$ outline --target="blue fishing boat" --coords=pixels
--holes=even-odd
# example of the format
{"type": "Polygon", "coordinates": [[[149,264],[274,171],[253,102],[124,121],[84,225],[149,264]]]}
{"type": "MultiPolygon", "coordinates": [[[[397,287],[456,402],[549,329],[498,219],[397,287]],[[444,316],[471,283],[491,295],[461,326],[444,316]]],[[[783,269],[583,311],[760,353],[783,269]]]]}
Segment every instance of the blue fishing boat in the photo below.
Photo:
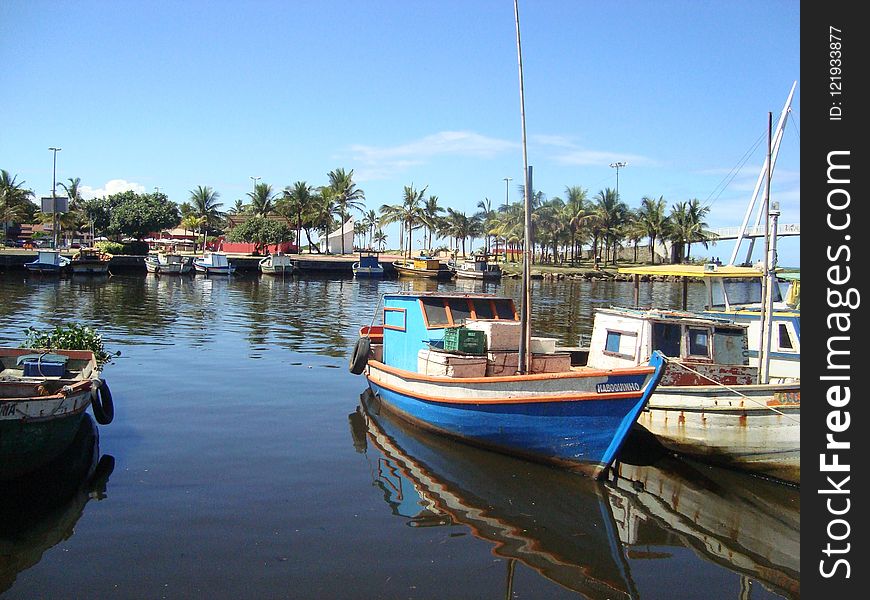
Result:
{"type": "Polygon", "coordinates": [[[533,353],[528,368],[523,372],[519,350],[521,323],[511,298],[494,295],[403,291],[383,296],[383,326],[363,328],[350,360],[350,371],[365,374],[370,388],[385,408],[417,426],[470,444],[538,461],[560,465],[598,478],[615,459],[631,427],[646,404],[661,375],[663,362],[659,353],[654,354],[649,364],[630,368],[602,369],[571,366],[570,354],[553,350],[552,345],[539,343],[541,352],[533,353]]]}
{"type": "Polygon", "coordinates": [[[25,263],[25,266],[29,272],[44,274],[60,274],[71,262],[69,258],[61,255],[59,251],[53,250],[39,250],[36,259],[31,262],[25,263]]]}
{"type": "Polygon", "coordinates": [[[358,278],[375,278],[384,276],[384,268],[380,263],[378,257],[378,252],[370,250],[361,250],[359,260],[352,265],[353,274],[358,278]]]}

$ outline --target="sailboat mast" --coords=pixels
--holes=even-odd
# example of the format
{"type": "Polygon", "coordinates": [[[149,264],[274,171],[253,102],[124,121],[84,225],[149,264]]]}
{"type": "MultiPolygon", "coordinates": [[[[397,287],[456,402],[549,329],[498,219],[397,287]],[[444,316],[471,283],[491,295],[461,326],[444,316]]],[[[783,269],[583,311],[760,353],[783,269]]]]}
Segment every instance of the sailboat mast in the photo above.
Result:
{"type": "Polygon", "coordinates": [[[766,385],[769,381],[769,363],[771,327],[772,297],[773,282],[770,275],[773,271],[769,250],[771,246],[770,237],[770,180],[771,164],[770,157],[772,145],[772,113],[768,112],[768,168],[764,202],[765,222],[765,250],[763,260],[762,302],[760,328],[760,339],[761,345],[759,355],[759,383],[766,385]]]}
{"type": "Polygon", "coordinates": [[[519,78],[520,105],[522,132],[523,171],[525,180],[524,191],[524,224],[522,290],[521,313],[521,333],[519,349],[518,372],[523,375],[529,372],[531,365],[530,290],[530,269],[532,254],[530,198],[531,180],[531,171],[528,164],[526,134],[526,126],[524,106],[524,90],[518,0],[514,0],[519,78]]]}

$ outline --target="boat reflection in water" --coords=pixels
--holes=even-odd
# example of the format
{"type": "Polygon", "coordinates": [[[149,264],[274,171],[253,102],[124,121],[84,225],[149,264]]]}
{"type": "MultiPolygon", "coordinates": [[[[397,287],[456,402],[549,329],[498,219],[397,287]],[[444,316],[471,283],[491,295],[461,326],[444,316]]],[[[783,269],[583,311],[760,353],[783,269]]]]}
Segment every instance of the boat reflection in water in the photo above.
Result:
{"type": "Polygon", "coordinates": [[[50,463],[22,478],[0,482],[0,595],[12,586],[18,574],[37,564],[47,550],[71,536],[87,502],[93,498],[104,499],[107,481],[114,467],[114,458],[110,455],[100,456],[97,426],[90,415],[86,413],[70,446],[59,456],[50,463]]]}
{"type": "Polygon", "coordinates": [[[636,549],[646,560],[658,553],[648,551],[674,545],[674,536],[680,545],[690,548],[700,557],[759,582],[770,591],[785,598],[795,599],[800,597],[800,490],[795,487],[726,469],[687,462],[665,455],[650,465],[617,463],[607,482],[613,513],[617,521],[620,541],[628,547],[628,556],[632,557],[636,549]]]}
{"type": "MultiPolygon", "coordinates": [[[[563,470],[463,445],[410,426],[379,407],[379,400],[366,390],[356,411],[348,415],[355,449],[367,455],[374,480],[395,515],[405,518],[410,526],[467,526],[475,537],[494,543],[493,553],[507,560],[506,588],[510,597],[516,561],[544,577],[588,599],[634,599],[652,597],[693,598],[691,587],[698,586],[704,598],[799,598],[799,489],[729,471],[690,464],[662,453],[652,465],[628,464],[631,454],[616,464],[604,483],[563,470]],[[687,596],[668,588],[669,575],[684,583],[687,596]],[[752,586],[757,580],[765,589],[752,586]]],[[[628,448],[634,448],[638,440],[630,440],[628,448]]],[[[651,456],[644,447],[641,456],[651,456]]]]}
{"type": "Polygon", "coordinates": [[[362,452],[368,444],[379,452],[376,462],[370,460],[375,481],[395,514],[407,518],[411,526],[466,525],[476,537],[495,543],[493,553],[506,559],[509,589],[515,559],[549,579],[588,598],[620,600],[637,597],[617,535],[605,488],[598,482],[571,472],[479,449],[416,429],[379,410],[379,400],[367,390],[361,397],[361,408],[350,416],[355,448],[362,452]]]}

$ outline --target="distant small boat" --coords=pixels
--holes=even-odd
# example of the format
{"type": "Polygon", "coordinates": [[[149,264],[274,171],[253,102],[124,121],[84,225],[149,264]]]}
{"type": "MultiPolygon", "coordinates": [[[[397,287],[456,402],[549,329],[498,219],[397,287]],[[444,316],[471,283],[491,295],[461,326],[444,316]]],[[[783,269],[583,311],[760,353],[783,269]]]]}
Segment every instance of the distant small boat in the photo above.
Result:
{"type": "Polygon", "coordinates": [[[263,274],[274,275],[289,275],[293,273],[295,268],[293,259],[280,251],[275,254],[270,254],[259,261],[259,269],[263,274]]]}
{"type": "Polygon", "coordinates": [[[102,252],[99,248],[82,248],[73,255],[70,264],[70,268],[73,274],[82,275],[103,275],[109,273],[109,265],[112,258],[111,254],[102,252]]]}
{"type": "Polygon", "coordinates": [[[361,250],[359,260],[352,265],[352,269],[355,276],[359,278],[364,278],[383,277],[384,273],[384,269],[381,265],[378,258],[378,252],[361,250]]]}
{"type": "Polygon", "coordinates": [[[25,263],[25,267],[31,272],[45,274],[58,274],[68,266],[71,262],[69,258],[61,255],[59,251],[53,250],[39,250],[37,257],[34,261],[25,263]]]}
{"type": "Polygon", "coordinates": [[[196,271],[208,275],[229,275],[233,274],[235,270],[235,266],[228,261],[226,254],[215,252],[209,252],[205,256],[194,259],[193,263],[196,271]]]}
{"type": "Polygon", "coordinates": [[[78,350],[46,350],[13,348],[0,348],[0,479],[12,479],[27,474],[52,460],[72,443],[88,405],[92,406],[98,422],[104,425],[112,421],[113,405],[108,387],[102,379],[93,352],[78,350]]]}
{"type": "Polygon", "coordinates": [[[455,274],[457,278],[473,279],[478,280],[496,280],[500,279],[502,275],[502,271],[499,265],[495,263],[490,263],[486,254],[476,254],[470,258],[466,259],[454,267],[455,274]]]}
{"type": "Polygon", "coordinates": [[[190,272],[193,268],[192,258],[183,256],[179,254],[168,254],[160,253],[156,255],[150,255],[145,258],[146,269],[149,273],[160,274],[185,274],[190,272]]]}
{"type": "Polygon", "coordinates": [[[454,275],[454,271],[446,264],[438,259],[422,255],[411,259],[401,259],[393,262],[393,266],[400,275],[416,277],[430,278],[442,280],[451,279],[454,275]]]}

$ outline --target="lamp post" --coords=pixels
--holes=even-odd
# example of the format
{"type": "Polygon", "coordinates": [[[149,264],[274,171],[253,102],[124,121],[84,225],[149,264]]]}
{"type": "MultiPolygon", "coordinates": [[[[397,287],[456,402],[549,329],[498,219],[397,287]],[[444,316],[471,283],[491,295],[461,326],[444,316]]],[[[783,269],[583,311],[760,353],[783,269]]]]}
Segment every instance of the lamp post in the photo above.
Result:
{"type": "Polygon", "coordinates": [[[616,189],[617,201],[619,201],[619,169],[626,166],[628,164],[624,162],[617,162],[609,164],[611,168],[616,168],[616,189]]]}
{"type": "MultiPolygon", "coordinates": [[[[504,180],[506,184],[505,205],[505,212],[507,212],[509,205],[509,183],[513,179],[509,177],[505,177],[504,180]]],[[[504,239],[504,247],[505,263],[507,263],[507,236],[504,239]]]]}
{"type": "Polygon", "coordinates": [[[256,193],[256,189],[257,181],[261,179],[261,177],[258,177],[250,176],[250,178],[253,182],[253,192],[256,193]]]}
{"type": "Polygon", "coordinates": [[[58,222],[57,215],[56,192],[56,158],[57,152],[63,149],[56,147],[50,147],[49,150],[53,152],[53,166],[52,189],[52,230],[53,234],[52,238],[53,245],[53,249],[57,249],[58,245],[58,222]]]}

